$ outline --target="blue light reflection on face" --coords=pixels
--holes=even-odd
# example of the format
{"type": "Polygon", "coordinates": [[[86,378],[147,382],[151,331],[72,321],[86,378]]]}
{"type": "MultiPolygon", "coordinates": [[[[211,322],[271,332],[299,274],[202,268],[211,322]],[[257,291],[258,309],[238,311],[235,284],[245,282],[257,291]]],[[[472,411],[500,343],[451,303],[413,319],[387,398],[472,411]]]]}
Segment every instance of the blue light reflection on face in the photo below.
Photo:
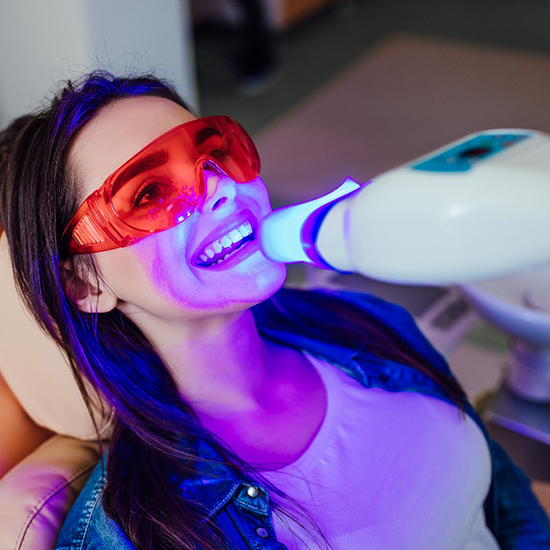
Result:
{"type": "MultiPolygon", "coordinates": [[[[220,238],[229,231],[221,229],[233,219],[238,219],[243,210],[250,210],[258,222],[271,210],[265,186],[259,178],[249,184],[239,184],[224,176],[219,189],[215,190],[200,209],[180,224],[172,228],[145,238],[129,248],[130,264],[139,263],[133,270],[135,274],[143,271],[143,284],[149,285],[147,291],[133,293],[133,299],[145,309],[151,308],[158,313],[176,308],[194,317],[217,312],[246,308],[269,297],[283,284],[286,273],[284,265],[267,259],[260,249],[257,234],[254,240],[235,252],[235,256],[228,259],[227,269],[223,265],[201,268],[194,264],[193,259],[206,235],[215,234],[211,239],[220,238]],[[222,204],[213,211],[213,204],[222,204]],[[160,307],[161,300],[166,307],[160,307]]],[[[138,276],[132,282],[138,284],[138,276]]]]}

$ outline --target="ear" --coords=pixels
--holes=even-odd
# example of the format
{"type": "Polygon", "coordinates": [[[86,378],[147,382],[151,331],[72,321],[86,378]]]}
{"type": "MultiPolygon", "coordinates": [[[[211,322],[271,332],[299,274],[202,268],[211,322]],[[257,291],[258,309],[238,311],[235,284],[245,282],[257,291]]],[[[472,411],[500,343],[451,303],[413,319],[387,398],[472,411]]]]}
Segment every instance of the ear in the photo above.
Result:
{"type": "Polygon", "coordinates": [[[117,306],[118,298],[110,288],[99,279],[96,281],[99,286],[92,284],[89,280],[88,273],[79,273],[71,259],[60,262],[60,274],[63,287],[66,295],[76,306],[79,310],[88,313],[105,313],[111,311],[117,306]]]}

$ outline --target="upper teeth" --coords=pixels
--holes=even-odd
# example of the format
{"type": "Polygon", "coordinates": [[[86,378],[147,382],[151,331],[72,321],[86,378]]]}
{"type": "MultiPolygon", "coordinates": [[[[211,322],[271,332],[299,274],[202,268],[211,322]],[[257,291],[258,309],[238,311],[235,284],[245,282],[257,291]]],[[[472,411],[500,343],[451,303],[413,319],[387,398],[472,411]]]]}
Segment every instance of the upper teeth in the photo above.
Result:
{"type": "Polygon", "coordinates": [[[236,229],[231,230],[228,234],[224,235],[221,239],[215,241],[206,247],[200,255],[200,259],[204,262],[208,261],[209,258],[213,258],[215,254],[219,254],[225,248],[229,248],[232,244],[241,240],[252,233],[252,228],[250,222],[246,222],[236,229]]]}

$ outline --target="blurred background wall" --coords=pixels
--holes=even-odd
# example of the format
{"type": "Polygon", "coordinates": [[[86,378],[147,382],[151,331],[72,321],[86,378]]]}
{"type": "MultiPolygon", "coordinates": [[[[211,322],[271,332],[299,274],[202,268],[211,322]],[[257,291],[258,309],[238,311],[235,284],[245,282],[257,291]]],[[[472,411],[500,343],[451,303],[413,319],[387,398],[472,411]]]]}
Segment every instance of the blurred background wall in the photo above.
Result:
{"type": "Polygon", "coordinates": [[[13,118],[37,107],[45,98],[57,90],[60,81],[75,78],[82,74],[99,68],[121,73],[151,71],[170,80],[193,105],[197,105],[193,41],[189,4],[180,0],[164,0],[157,2],[146,0],[29,0],[8,1],[1,2],[0,29],[0,126],[5,126],[13,118]]]}

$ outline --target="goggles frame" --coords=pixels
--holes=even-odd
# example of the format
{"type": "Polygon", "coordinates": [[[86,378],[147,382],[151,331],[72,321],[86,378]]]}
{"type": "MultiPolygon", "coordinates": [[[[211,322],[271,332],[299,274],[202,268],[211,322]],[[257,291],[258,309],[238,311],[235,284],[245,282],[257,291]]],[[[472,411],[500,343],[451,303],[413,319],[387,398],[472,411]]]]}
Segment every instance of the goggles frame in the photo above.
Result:
{"type": "Polygon", "coordinates": [[[226,175],[238,183],[247,183],[258,177],[260,170],[259,154],[251,138],[237,122],[228,116],[210,116],[193,120],[175,127],[157,137],[129,159],[106,179],[101,186],[86,198],[76,212],[62,234],[61,247],[65,258],[73,255],[99,252],[128,246],[147,236],[173,227],[186,219],[202,206],[205,194],[204,165],[211,162],[226,175]],[[146,211],[144,216],[137,216],[131,208],[125,212],[123,207],[129,204],[128,200],[116,198],[117,193],[126,186],[135,185],[145,172],[154,174],[155,169],[145,169],[134,175],[132,171],[142,159],[146,159],[158,152],[167,154],[164,165],[171,163],[170,155],[177,156],[180,163],[185,163],[186,173],[192,165],[192,182],[189,173],[178,183],[172,180],[164,187],[177,192],[168,201],[161,197],[156,205],[156,212],[146,211]],[[167,214],[175,205],[177,212],[167,214]]]}

